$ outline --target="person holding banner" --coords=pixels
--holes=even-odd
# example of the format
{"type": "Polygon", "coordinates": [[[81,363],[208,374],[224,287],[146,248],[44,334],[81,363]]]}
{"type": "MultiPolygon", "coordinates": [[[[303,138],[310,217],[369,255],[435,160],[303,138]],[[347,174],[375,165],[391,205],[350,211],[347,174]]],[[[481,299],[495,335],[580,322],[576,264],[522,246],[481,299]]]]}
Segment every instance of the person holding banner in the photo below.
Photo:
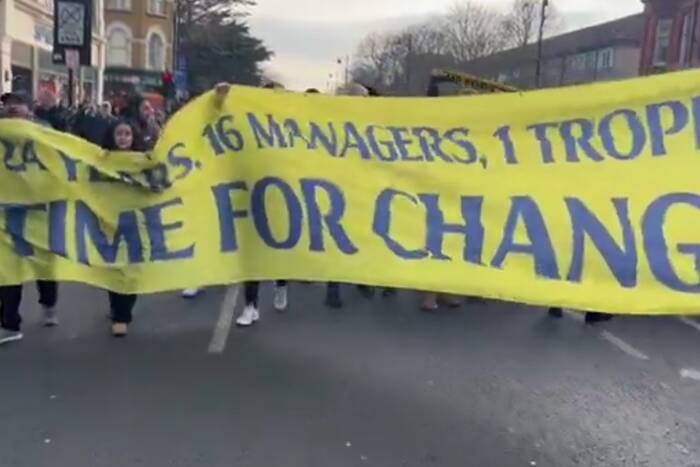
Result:
{"type": "MultiPolygon", "coordinates": [[[[593,324],[597,323],[611,320],[613,316],[611,314],[596,312],[586,312],[584,320],[588,324],[593,324]]],[[[548,311],[549,316],[553,318],[563,318],[563,309],[559,307],[550,307],[548,311]]]]}
{"type": "MultiPolygon", "coordinates": [[[[241,314],[236,321],[237,326],[242,327],[247,327],[253,325],[260,319],[259,306],[259,290],[260,282],[254,281],[244,283],[245,306],[241,314]]],[[[287,308],[288,302],[288,285],[286,281],[279,280],[275,282],[275,289],[273,301],[274,308],[278,311],[283,311],[287,308]]],[[[231,86],[227,83],[218,83],[215,88],[215,106],[221,107],[227,96],[231,86]]],[[[182,294],[184,298],[193,298],[203,291],[201,288],[194,287],[185,289],[182,294]]],[[[267,83],[262,87],[268,89],[275,89],[279,87],[273,83],[267,83]]]]}
{"type": "Polygon", "coordinates": [[[63,132],[68,132],[70,128],[71,112],[66,108],[62,106],[55,92],[48,89],[44,89],[39,93],[38,100],[38,104],[34,112],[35,116],[41,120],[46,122],[55,130],[63,132]]]}
{"type": "Polygon", "coordinates": [[[155,111],[149,101],[140,95],[135,95],[131,99],[127,108],[126,108],[123,116],[134,122],[141,135],[143,150],[150,151],[154,148],[160,136],[161,130],[160,126],[157,122],[155,116],[155,111]]]}
{"type": "MultiPolygon", "coordinates": [[[[20,310],[22,300],[23,284],[0,286],[0,345],[22,340],[23,336],[21,329],[22,320],[20,310]]],[[[43,324],[47,327],[52,327],[58,325],[58,319],[55,308],[58,296],[58,286],[56,282],[50,281],[37,281],[36,283],[43,314],[43,324]]],[[[16,118],[34,121],[43,125],[47,123],[35,120],[32,115],[31,102],[28,96],[17,93],[7,93],[2,96],[3,111],[3,118],[16,118]]]]}
{"type": "Polygon", "coordinates": [[[444,303],[449,308],[459,308],[461,305],[461,301],[457,298],[449,295],[426,292],[422,294],[421,310],[427,312],[433,312],[439,310],[440,303],[444,303]]]}
{"type": "MultiPolygon", "coordinates": [[[[137,125],[125,120],[119,120],[112,124],[106,135],[103,147],[108,150],[116,152],[123,151],[143,151],[143,146],[140,140],[137,125]]],[[[109,291],[108,293],[110,306],[110,316],[112,323],[112,335],[115,337],[125,337],[128,333],[128,327],[133,319],[132,313],[137,300],[138,296],[134,294],[125,294],[109,291]]]]}
{"type": "MultiPolygon", "coordinates": [[[[259,290],[260,282],[253,281],[244,283],[244,291],[245,305],[243,311],[236,321],[236,325],[240,327],[247,327],[256,323],[260,318],[259,308],[258,304],[259,300],[259,290]]],[[[278,311],[283,311],[287,308],[288,302],[288,286],[286,281],[275,281],[275,288],[273,300],[273,307],[278,311]]]]}
{"type": "Polygon", "coordinates": [[[48,127],[48,123],[40,121],[32,114],[31,99],[24,94],[14,93],[9,93],[3,94],[0,100],[2,103],[2,113],[1,118],[16,118],[35,121],[33,122],[38,123],[48,127]]]}
{"type": "MultiPolygon", "coordinates": [[[[230,90],[230,84],[224,82],[216,84],[215,88],[215,105],[217,108],[221,108],[230,90]]],[[[182,297],[186,299],[192,299],[196,298],[199,294],[203,292],[205,289],[201,287],[190,287],[182,290],[182,297]]]]}
{"type": "MultiPolygon", "coordinates": [[[[352,82],[336,90],[337,95],[345,96],[366,97],[378,97],[382,95],[376,89],[364,84],[352,82]]],[[[329,282],[327,285],[325,303],[329,308],[339,309],[343,307],[343,302],[341,294],[340,284],[336,282],[329,282]]],[[[366,298],[372,298],[375,294],[375,289],[371,286],[357,284],[355,288],[366,298]]],[[[384,288],[382,292],[383,297],[390,298],[396,295],[396,289],[388,288],[384,288]]],[[[313,94],[319,93],[317,89],[310,89],[305,92],[313,94]]]]}

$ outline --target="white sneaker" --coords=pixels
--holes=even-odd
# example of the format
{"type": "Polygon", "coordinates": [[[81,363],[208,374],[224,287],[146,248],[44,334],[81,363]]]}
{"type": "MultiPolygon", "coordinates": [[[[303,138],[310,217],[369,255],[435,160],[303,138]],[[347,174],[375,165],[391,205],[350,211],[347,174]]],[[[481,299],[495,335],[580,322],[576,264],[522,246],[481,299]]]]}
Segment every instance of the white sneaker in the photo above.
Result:
{"type": "Polygon", "coordinates": [[[183,290],[182,295],[183,298],[190,299],[194,298],[199,295],[202,290],[203,289],[195,288],[190,288],[183,290]]]}
{"type": "Polygon", "coordinates": [[[236,322],[237,326],[245,327],[250,326],[260,319],[260,317],[258,309],[252,305],[246,306],[236,322]]]}
{"type": "Polygon", "coordinates": [[[23,339],[23,334],[18,331],[13,331],[4,329],[0,329],[0,345],[7,344],[14,342],[19,341],[23,339]]]}
{"type": "Polygon", "coordinates": [[[44,307],[42,308],[43,322],[44,327],[53,327],[58,326],[59,320],[55,308],[44,307]]]}
{"type": "Polygon", "coordinates": [[[287,308],[288,304],[288,286],[276,286],[274,292],[273,307],[274,305],[275,310],[279,311],[283,311],[287,308]]]}

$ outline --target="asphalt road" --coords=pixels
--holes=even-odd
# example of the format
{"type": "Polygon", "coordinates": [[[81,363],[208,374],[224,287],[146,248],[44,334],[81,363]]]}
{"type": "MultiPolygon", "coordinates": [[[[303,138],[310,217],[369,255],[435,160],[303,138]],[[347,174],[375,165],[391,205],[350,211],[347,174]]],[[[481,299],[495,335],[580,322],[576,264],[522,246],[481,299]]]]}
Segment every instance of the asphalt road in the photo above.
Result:
{"type": "Polygon", "coordinates": [[[700,320],[622,318],[593,327],[584,325],[574,313],[553,321],[542,310],[494,302],[466,304],[462,309],[429,314],[418,313],[416,294],[405,292],[392,299],[363,299],[354,289],[345,288],[346,308],[332,311],[323,307],[323,288],[315,285],[292,285],[289,310],[281,314],[271,310],[271,287],[264,288],[261,323],[244,331],[231,326],[226,304],[243,299],[236,289],[213,289],[192,302],[173,294],[146,297],[137,306],[137,318],[126,341],[109,337],[105,293],[75,285],[62,288],[60,328],[46,330],[38,326],[38,312],[31,293],[25,298],[25,341],[0,349],[0,467],[248,466],[252,467],[449,466],[458,467],[596,466],[700,467],[700,320]]]}

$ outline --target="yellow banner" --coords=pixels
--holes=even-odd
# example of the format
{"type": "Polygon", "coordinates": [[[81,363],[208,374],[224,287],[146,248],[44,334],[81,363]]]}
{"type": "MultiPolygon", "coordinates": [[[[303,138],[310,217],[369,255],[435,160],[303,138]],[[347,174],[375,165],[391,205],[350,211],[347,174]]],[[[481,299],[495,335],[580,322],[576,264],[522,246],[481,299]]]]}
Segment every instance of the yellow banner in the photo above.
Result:
{"type": "Polygon", "coordinates": [[[700,314],[700,72],[694,71],[636,80],[525,93],[436,99],[396,99],[335,97],[233,87],[222,107],[215,106],[213,93],[202,96],[172,118],[152,155],[108,153],[81,140],[24,122],[0,121],[0,284],[17,283],[37,278],[81,282],[125,292],[151,292],[256,279],[324,280],[448,292],[535,304],[634,314],[700,314]]]}

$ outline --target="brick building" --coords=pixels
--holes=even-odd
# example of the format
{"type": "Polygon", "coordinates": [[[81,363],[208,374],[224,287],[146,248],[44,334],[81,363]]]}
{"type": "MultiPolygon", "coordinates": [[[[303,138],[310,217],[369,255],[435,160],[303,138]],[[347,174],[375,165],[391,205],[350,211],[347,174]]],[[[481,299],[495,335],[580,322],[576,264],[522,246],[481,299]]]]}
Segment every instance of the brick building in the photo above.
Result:
{"type": "Polygon", "coordinates": [[[161,84],[161,78],[164,71],[172,69],[173,59],[173,40],[175,32],[174,19],[175,5],[173,0],[105,0],[105,17],[107,46],[105,80],[105,97],[113,101],[117,101],[134,92],[149,94],[152,99],[157,97],[161,84]]]}
{"type": "Polygon", "coordinates": [[[700,44],[699,39],[700,33],[699,14],[700,0],[642,0],[645,6],[646,19],[640,68],[640,74],[644,75],[700,66],[700,44]]]}

